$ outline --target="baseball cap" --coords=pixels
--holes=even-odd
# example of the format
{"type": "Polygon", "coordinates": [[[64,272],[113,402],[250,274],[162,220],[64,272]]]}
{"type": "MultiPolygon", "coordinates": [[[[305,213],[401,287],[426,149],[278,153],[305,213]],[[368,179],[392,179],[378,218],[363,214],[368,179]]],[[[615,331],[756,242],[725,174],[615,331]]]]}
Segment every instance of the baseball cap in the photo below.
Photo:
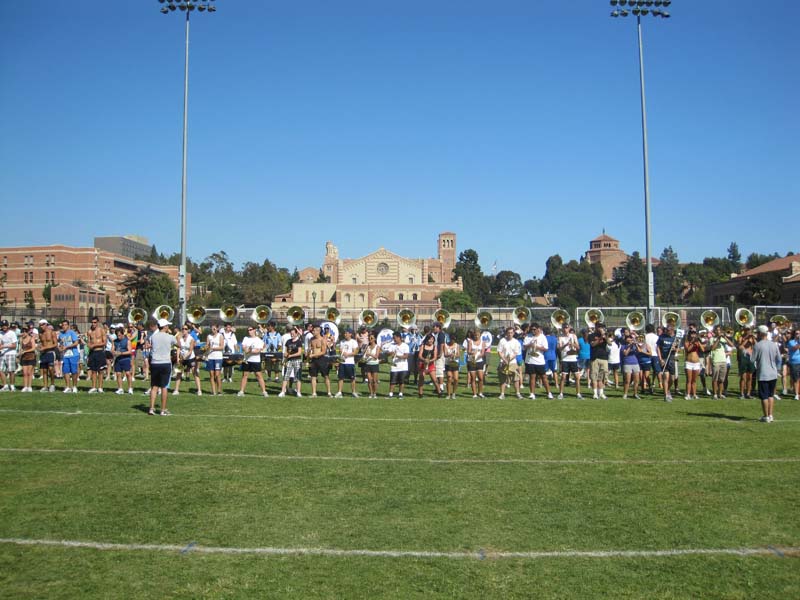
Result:
{"type": "Polygon", "coordinates": [[[158,319],[157,323],[160,329],[161,328],[171,325],[171,323],[167,320],[163,318],[159,319],[158,319]]]}
{"type": "Polygon", "coordinates": [[[763,325],[760,325],[757,327],[757,331],[762,334],[768,334],[769,332],[769,330],[767,326],[763,325]]]}
{"type": "Polygon", "coordinates": [[[38,322],[39,325],[46,324],[48,324],[48,321],[45,319],[40,319],[38,322]]]}
{"type": "Polygon", "coordinates": [[[8,327],[9,326],[9,322],[7,320],[3,319],[4,320],[0,321],[0,326],[4,327],[8,327]]]}

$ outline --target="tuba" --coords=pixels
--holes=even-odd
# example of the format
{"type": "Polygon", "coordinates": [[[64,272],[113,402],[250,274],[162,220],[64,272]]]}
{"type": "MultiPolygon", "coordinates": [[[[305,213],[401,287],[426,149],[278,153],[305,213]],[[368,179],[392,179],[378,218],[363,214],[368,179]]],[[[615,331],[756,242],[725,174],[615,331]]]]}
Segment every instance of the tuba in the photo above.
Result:
{"type": "Polygon", "coordinates": [[[174,310],[170,306],[164,305],[160,305],[153,311],[152,316],[156,319],[165,319],[170,322],[172,322],[174,315],[174,310]]]}
{"type": "Polygon", "coordinates": [[[252,315],[252,319],[259,324],[266,324],[270,320],[272,315],[272,311],[270,307],[266,305],[259,305],[254,308],[252,315]]]}
{"type": "Polygon", "coordinates": [[[715,328],[720,322],[720,317],[715,311],[711,310],[706,310],[701,313],[700,319],[703,325],[707,330],[711,330],[715,328]]]}
{"type": "Polygon", "coordinates": [[[490,329],[493,319],[493,318],[490,312],[485,310],[477,313],[474,322],[475,326],[480,328],[482,330],[486,330],[490,329]]]}
{"type": "Polygon", "coordinates": [[[626,326],[632,331],[639,331],[645,328],[645,316],[642,312],[638,311],[630,311],[626,317],[626,326]]]}
{"type": "Polygon", "coordinates": [[[398,312],[397,317],[397,323],[399,327],[409,327],[416,323],[416,317],[414,312],[408,309],[403,309],[398,312]]]}
{"type": "Polygon", "coordinates": [[[679,329],[681,325],[681,320],[680,315],[674,312],[666,312],[662,317],[662,327],[668,327],[670,326],[676,329],[679,329]]]}
{"type": "Polygon", "coordinates": [[[226,304],[219,309],[220,313],[220,317],[223,322],[227,323],[231,323],[235,321],[238,316],[238,308],[233,304],[226,304]]]}
{"type": "Polygon", "coordinates": [[[338,326],[341,320],[341,316],[340,312],[337,308],[333,307],[326,308],[325,316],[325,320],[329,321],[333,323],[338,326]]]}
{"type": "Polygon", "coordinates": [[[187,320],[191,323],[197,325],[201,323],[205,320],[206,316],[206,310],[203,306],[199,305],[191,305],[188,310],[187,320]]]}
{"type": "Polygon", "coordinates": [[[599,323],[604,323],[604,316],[601,310],[593,308],[587,311],[584,317],[584,321],[588,326],[593,327],[599,323]]]}
{"type": "Polygon", "coordinates": [[[450,324],[452,319],[450,313],[443,309],[439,309],[433,313],[433,317],[434,321],[440,324],[442,329],[446,329],[450,324]]]}
{"type": "MultiPolygon", "coordinates": [[[[301,325],[305,322],[305,312],[303,308],[299,306],[291,306],[287,312],[287,323],[292,326],[301,325]]],[[[271,310],[270,313],[271,316],[271,310]]]]}
{"type": "Polygon", "coordinates": [[[772,316],[768,321],[773,322],[781,329],[787,329],[790,323],[789,319],[785,315],[779,314],[772,316]]]}
{"type": "Polygon", "coordinates": [[[130,309],[128,315],[127,319],[129,323],[133,324],[137,324],[144,321],[147,317],[147,314],[145,310],[141,308],[136,307],[130,309]]]}
{"type": "Polygon", "coordinates": [[[736,310],[734,318],[736,322],[739,326],[743,328],[747,327],[748,328],[752,327],[755,323],[755,317],[753,313],[746,308],[740,308],[736,310]]]}
{"type": "Polygon", "coordinates": [[[375,326],[377,322],[377,316],[375,312],[369,309],[363,309],[360,314],[358,320],[360,326],[366,326],[367,328],[371,328],[375,326]]]}
{"type": "Polygon", "coordinates": [[[564,325],[568,325],[570,322],[570,315],[566,310],[562,309],[557,309],[551,314],[550,321],[552,326],[557,329],[561,329],[564,325]]]}
{"type": "Polygon", "coordinates": [[[531,318],[531,311],[529,308],[522,306],[524,307],[518,307],[514,309],[513,324],[520,326],[530,322],[531,318]]]}

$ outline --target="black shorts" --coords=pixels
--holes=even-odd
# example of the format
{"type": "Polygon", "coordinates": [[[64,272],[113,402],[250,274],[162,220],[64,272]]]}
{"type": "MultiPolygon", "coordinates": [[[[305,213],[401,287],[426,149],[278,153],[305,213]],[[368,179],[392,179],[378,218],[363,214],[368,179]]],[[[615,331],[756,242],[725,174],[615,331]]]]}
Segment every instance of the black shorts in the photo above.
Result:
{"type": "Polygon", "coordinates": [[[578,373],[579,369],[577,360],[575,361],[562,361],[560,370],[562,374],[578,373]]]}
{"type": "Polygon", "coordinates": [[[395,371],[390,373],[390,384],[396,384],[401,385],[405,383],[407,377],[408,371],[395,371]]]}
{"type": "Polygon", "coordinates": [[[525,375],[535,375],[544,376],[546,373],[546,365],[531,364],[525,363],[525,375]]]}
{"type": "Polygon", "coordinates": [[[33,358],[20,359],[20,360],[19,364],[24,367],[29,366],[36,366],[36,361],[35,357],[33,358]]]}
{"type": "Polygon", "coordinates": [[[621,363],[609,363],[608,368],[609,372],[611,372],[620,371],[621,367],[621,363]]]}
{"type": "Polygon", "coordinates": [[[165,388],[168,387],[171,378],[172,368],[171,363],[159,363],[150,365],[150,381],[151,387],[165,388]]]}
{"type": "Polygon", "coordinates": [[[40,368],[47,368],[52,367],[56,359],[56,355],[54,350],[48,350],[40,354],[40,368]]]}
{"type": "Polygon", "coordinates": [[[485,366],[485,362],[482,360],[474,362],[467,361],[467,371],[469,372],[482,371],[485,366]]]}
{"type": "Polygon", "coordinates": [[[100,372],[107,368],[106,355],[105,350],[92,350],[89,355],[88,360],[88,367],[90,371],[100,372]]]}
{"type": "Polygon", "coordinates": [[[105,357],[108,360],[113,360],[114,356],[112,352],[110,351],[104,351],[105,357]]]}
{"type": "Polygon", "coordinates": [[[365,372],[368,373],[379,373],[380,364],[365,364],[363,367],[365,372]]]}
{"type": "Polygon", "coordinates": [[[246,361],[242,363],[241,368],[241,372],[251,372],[255,373],[261,371],[261,364],[260,360],[257,362],[252,362],[246,361]]]}
{"type": "Polygon", "coordinates": [[[355,378],[355,364],[348,364],[340,363],[338,370],[338,379],[343,380],[353,381],[355,378]]]}
{"type": "Polygon", "coordinates": [[[766,400],[774,397],[777,380],[764,381],[758,380],[758,395],[761,400],[766,400]]]}
{"type": "Polygon", "coordinates": [[[190,359],[186,359],[181,361],[182,366],[184,370],[191,370],[194,366],[196,361],[195,357],[190,359]]]}
{"type": "Polygon", "coordinates": [[[326,356],[323,356],[312,359],[309,364],[308,373],[310,377],[315,377],[320,374],[324,377],[328,377],[330,370],[330,362],[326,356]]]}

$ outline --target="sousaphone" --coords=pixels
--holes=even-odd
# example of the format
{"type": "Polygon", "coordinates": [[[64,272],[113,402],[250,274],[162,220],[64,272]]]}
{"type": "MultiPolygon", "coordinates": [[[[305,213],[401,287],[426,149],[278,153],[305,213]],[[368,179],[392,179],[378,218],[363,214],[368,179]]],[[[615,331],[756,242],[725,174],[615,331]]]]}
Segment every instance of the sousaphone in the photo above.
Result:
{"type": "Polygon", "coordinates": [[[360,326],[364,326],[368,328],[374,327],[377,322],[377,316],[375,312],[369,309],[363,309],[360,314],[358,320],[360,326]]]}
{"type": "Polygon", "coordinates": [[[568,325],[570,322],[570,315],[566,310],[562,309],[557,309],[551,314],[550,321],[552,326],[557,329],[561,329],[564,325],[568,325]]]}
{"type": "Polygon", "coordinates": [[[490,329],[492,324],[493,320],[492,314],[488,311],[483,310],[478,312],[474,320],[474,325],[482,330],[486,330],[490,329]]]}
{"type": "Polygon", "coordinates": [[[514,309],[513,324],[520,326],[530,322],[532,314],[530,308],[522,306],[514,309]]]}
{"type": "Polygon", "coordinates": [[[449,312],[443,309],[439,309],[433,313],[433,317],[434,321],[439,323],[442,329],[447,329],[451,322],[452,318],[449,312]]]}
{"type": "Polygon", "coordinates": [[[715,311],[711,310],[705,310],[701,315],[700,319],[703,325],[707,330],[711,330],[715,328],[720,322],[720,317],[715,311]]]}
{"type": "Polygon", "coordinates": [[[171,323],[174,317],[174,312],[173,308],[167,305],[160,305],[154,310],[152,314],[153,318],[157,319],[165,319],[171,323]]]}
{"type": "Polygon", "coordinates": [[[755,323],[755,316],[749,309],[745,308],[740,308],[736,310],[734,318],[736,322],[740,327],[745,328],[751,328],[755,323]]]}
{"type": "Polygon", "coordinates": [[[341,320],[341,316],[340,312],[336,307],[330,307],[326,309],[325,315],[325,319],[333,323],[338,326],[341,320]]]}
{"type": "Polygon", "coordinates": [[[593,327],[600,323],[604,323],[604,317],[603,312],[599,309],[591,308],[585,313],[584,318],[585,323],[589,326],[593,327]]]}
{"type": "Polygon", "coordinates": [[[644,329],[646,317],[642,312],[638,311],[630,311],[626,317],[626,326],[632,331],[639,331],[644,329]]]}
{"type": "Polygon", "coordinates": [[[197,325],[201,324],[206,318],[206,310],[203,306],[199,305],[193,305],[188,308],[187,320],[191,323],[197,325]]]}
{"type": "MultiPolygon", "coordinates": [[[[265,324],[271,319],[272,315],[272,310],[269,306],[265,305],[259,305],[254,308],[252,315],[252,318],[256,323],[261,324],[265,324]]],[[[292,307],[295,308],[300,308],[298,307],[292,307]]]]}
{"type": "Polygon", "coordinates": [[[145,310],[139,307],[135,307],[130,309],[127,318],[129,323],[136,324],[142,322],[147,318],[147,314],[145,310]]]}
{"type": "Polygon", "coordinates": [[[305,320],[305,312],[303,308],[299,306],[291,306],[287,312],[287,323],[292,326],[302,325],[305,320]]]}
{"type": "Polygon", "coordinates": [[[416,316],[414,312],[408,309],[403,309],[398,312],[396,317],[398,326],[403,327],[409,327],[416,323],[416,316]]]}
{"type": "Polygon", "coordinates": [[[223,322],[227,323],[231,323],[235,321],[238,316],[238,308],[233,304],[226,304],[219,308],[220,313],[220,317],[223,322]]]}

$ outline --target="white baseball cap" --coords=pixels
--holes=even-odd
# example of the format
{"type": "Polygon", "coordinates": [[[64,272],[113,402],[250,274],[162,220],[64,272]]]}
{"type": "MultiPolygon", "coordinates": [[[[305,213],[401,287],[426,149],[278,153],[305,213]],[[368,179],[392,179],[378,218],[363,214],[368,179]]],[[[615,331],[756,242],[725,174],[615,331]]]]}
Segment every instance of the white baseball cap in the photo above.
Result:
{"type": "Polygon", "coordinates": [[[163,327],[171,325],[171,323],[167,320],[163,318],[162,318],[157,321],[159,328],[163,328],[163,327]]]}

